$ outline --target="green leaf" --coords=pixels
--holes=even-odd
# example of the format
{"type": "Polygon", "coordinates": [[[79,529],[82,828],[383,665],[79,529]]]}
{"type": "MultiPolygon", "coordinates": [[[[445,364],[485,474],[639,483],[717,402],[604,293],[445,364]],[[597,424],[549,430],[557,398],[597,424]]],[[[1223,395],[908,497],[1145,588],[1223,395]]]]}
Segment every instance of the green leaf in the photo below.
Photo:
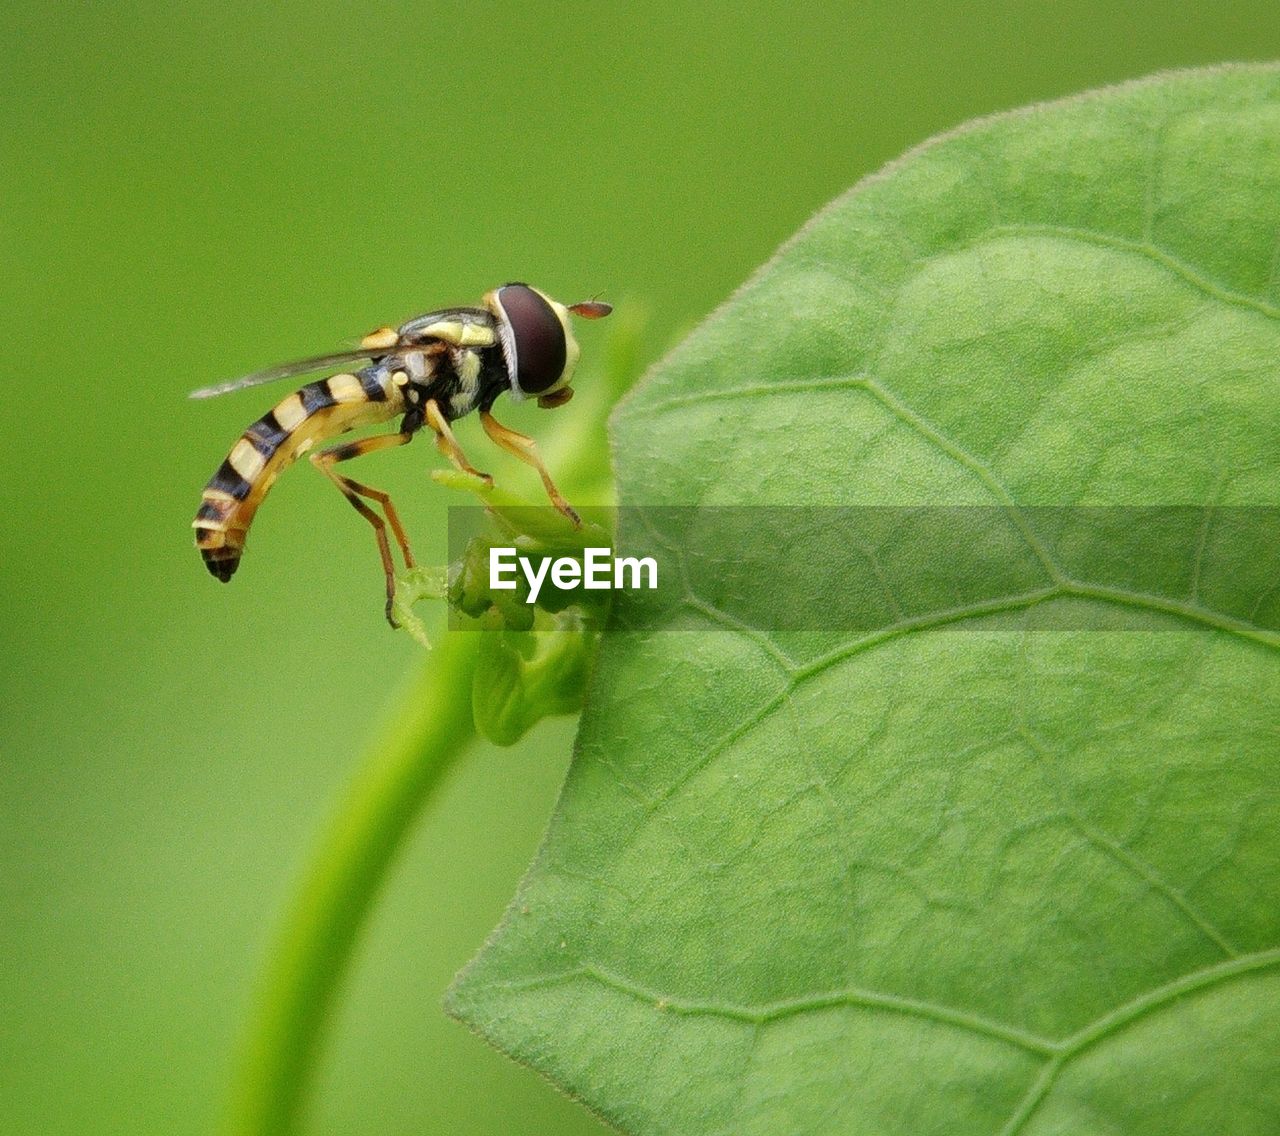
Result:
{"type": "MultiPolygon", "coordinates": [[[[583,716],[575,761],[545,845],[499,931],[451,992],[450,1010],[628,1133],[703,1134],[1273,1133],[1280,1129],[1280,660],[1275,525],[1202,523],[1148,557],[1112,513],[1039,506],[1231,506],[1237,519],[1280,502],[1280,69],[1242,66],[1170,75],[976,123],[922,147],[833,203],[651,375],[614,417],[620,501],[629,505],[983,505],[1001,510],[1019,536],[996,604],[959,595],[924,542],[894,542],[882,590],[892,604],[862,632],[775,630],[760,620],[779,584],[768,570],[743,575],[719,595],[690,529],[672,547],[690,581],[675,630],[606,634],[583,716]]],[[[865,559],[841,546],[790,558],[785,541],[775,547],[789,589],[810,578],[864,585],[865,559]]],[[[759,559],[745,537],[713,560],[759,559]]]]}

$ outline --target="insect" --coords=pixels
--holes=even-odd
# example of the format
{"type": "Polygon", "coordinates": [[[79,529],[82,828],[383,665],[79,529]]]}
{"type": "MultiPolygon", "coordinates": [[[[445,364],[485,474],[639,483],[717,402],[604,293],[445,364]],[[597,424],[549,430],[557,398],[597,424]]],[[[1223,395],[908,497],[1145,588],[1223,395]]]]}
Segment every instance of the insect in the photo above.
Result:
{"type": "Polygon", "coordinates": [[[405,531],[388,495],[343,475],[334,467],[358,456],[407,444],[425,424],[433,433],[439,450],[455,467],[492,484],[492,478],[474,468],[464,455],[449,424],[477,409],[485,432],[497,445],[538,471],[552,505],[576,525],[581,522],[546,470],[533,440],[498,423],[490,409],[503,391],[519,401],[534,396],[542,408],[560,407],[572,397],[571,378],[580,352],[570,326],[570,314],[594,320],[609,315],[612,306],[596,300],[564,306],[526,283],[508,283],[485,294],[481,307],[450,308],[421,315],[394,329],[384,326],[364,337],[358,349],[289,363],[194,392],[192,398],[206,398],[278,380],[365,361],[366,365],[303,386],[247,428],[209,481],[195,518],[196,544],[211,574],[228,582],[237,569],[255,513],[279,474],[318,443],[356,428],[401,418],[398,432],[369,437],[310,453],[310,460],[331,481],[374,530],[386,580],[387,618],[393,627],[394,568],[387,532],[388,525],[407,566],[415,564],[405,531]]]}

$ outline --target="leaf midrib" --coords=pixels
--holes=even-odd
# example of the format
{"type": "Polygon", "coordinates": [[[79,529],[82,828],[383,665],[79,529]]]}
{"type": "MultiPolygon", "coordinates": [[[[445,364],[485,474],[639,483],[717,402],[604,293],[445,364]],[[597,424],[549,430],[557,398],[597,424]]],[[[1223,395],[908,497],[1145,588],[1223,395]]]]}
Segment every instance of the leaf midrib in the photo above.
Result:
{"type": "Polygon", "coordinates": [[[648,987],[599,966],[585,963],[555,973],[495,984],[497,988],[512,992],[532,991],[584,979],[678,1016],[718,1018],[758,1025],[841,1006],[887,1010],[965,1029],[1060,1062],[1075,1058],[1105,1038],[1188,995],[1203,992],[1232,979],[1280,966],[1280,947],[1250,952],[1176,977],[1103,1014],[1065,1037],[1055,1040],[991,1018],[928,1001],[853,986],[803,997],[750,1004],[681,999],[648,987]]]}

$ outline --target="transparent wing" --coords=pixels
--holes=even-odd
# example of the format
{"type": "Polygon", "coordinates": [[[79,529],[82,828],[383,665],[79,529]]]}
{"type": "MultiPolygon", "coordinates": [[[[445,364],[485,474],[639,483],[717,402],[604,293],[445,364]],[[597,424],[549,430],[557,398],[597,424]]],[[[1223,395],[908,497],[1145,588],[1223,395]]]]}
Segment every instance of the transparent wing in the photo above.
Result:
{"type": "Polygon", "coordinates": [[[203,399],[257,386],[283,379],[307,374],[388,354],[388,347],[374,348],[360,348],[338,353],[308,358],[262,370],[192,392],[189,397],[195,399],[203,399]]]}

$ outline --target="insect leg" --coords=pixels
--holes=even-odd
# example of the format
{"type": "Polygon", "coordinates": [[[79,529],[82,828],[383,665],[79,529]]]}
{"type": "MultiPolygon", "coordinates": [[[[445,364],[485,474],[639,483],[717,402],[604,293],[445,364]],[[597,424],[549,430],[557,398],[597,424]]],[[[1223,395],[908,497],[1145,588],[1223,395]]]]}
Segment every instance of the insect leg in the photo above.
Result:
{"type": "Polygon", "coordinates": [[[426,402],[424,410],[426,422],[435,433],[438,449],[458,470],[478,477],[492,487],[493,479],[489,474],[478,471],[468,462],[437,402],[433,399],[426,402]]]}
{"type": "Polygon", "coordinates": [[[534,440],[500,424],[487,409],[480,412],[481,421],[486,434],[500,447],[535,469],[539,474],[552,505],[577,527],[581,527],[581,518],[562,496],[550,476],[542,460],[534,440]]]}
{"type": "Polygon", "coordinates": [[[336,464],[373,451],[404,445],[412,440],[412,434],[398,433],[371,437],[325,450],[310,456],[312,463],[332,481],[354,507],[374,528],[386,580],[386,617],[393,628],[397,626],[391,614],[395,590],[395,572],[383,519],[360,498],[365,497],[378,502],[382,506],[408,567],[412,567],[414,562],[405,532],[389,495],[337,473],[332,467],[336,464]]]}

